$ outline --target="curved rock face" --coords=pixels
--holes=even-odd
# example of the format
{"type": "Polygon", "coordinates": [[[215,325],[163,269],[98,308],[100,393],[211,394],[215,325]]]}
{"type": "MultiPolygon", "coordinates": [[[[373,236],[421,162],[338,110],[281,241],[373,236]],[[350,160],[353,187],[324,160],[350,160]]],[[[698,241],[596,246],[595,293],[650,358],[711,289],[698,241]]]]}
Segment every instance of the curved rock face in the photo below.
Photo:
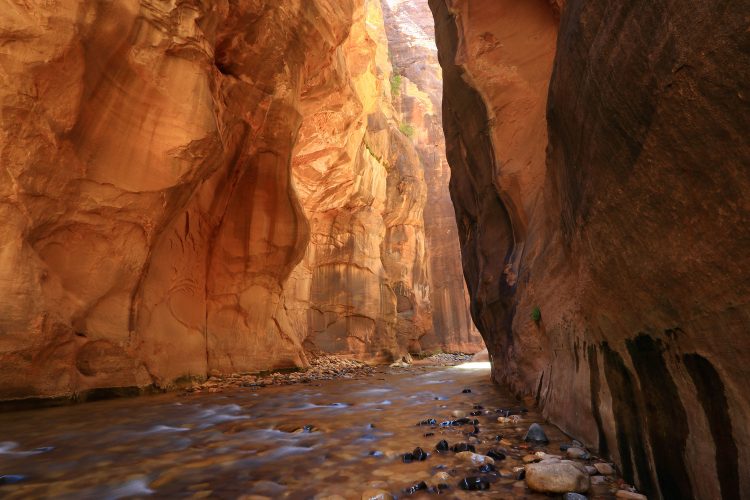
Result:
{"type": "Polygon", "coordinates": [[[378,359],[393,359],[421,349],[420,339],[432,331],[428,242],[423,213],[428,194],[419,152],[399,130],[400,116],[391,103],[387,42],[380,3],[361,0],[207,1],[165,2],[128,0],[13,3],[0,13],[2,52],[0,228],[0,399],[70,395],[96,388],[167,385],[182,377],[306,365],[307,353],[320,351],[378,359]]]}
{"type": "Polygon", "coordinates": [[[750,477],[742,471],[748,459],[750,395],[742,386],[748,377],[750,306],[750,223],[750,206],[742,193],[750,188],[750,148],[742,133],[748,128],[747,84],[742,77],[750,67],[742,9],[713,2],[685,5],[644,2],[534,2],[431,0],[445,82],[444,122],[463,260],[475,320],[488,345],[497,380],[507,382],[522,395],[534,397],[552,421],[617,461],[626,477],[653,498],[750,498],[750,477]]]}
{"type": "Polygon", "coordinates": [[[412,140],[422,162],[427,189],[427,207],[424,217],[430,268],[430,295],[434,328],[421,341],[422,347],[428,349],[440,348],[445,351],[474,353],[484,349],[484,344],[470,317],[468,299],[461,267],[459,242],[454,212],[448,189],[450,170],[445,154],[445,141],[442,123],[442,73],[438,62],[433,19],[428,3],[403,0],[382,0],[389,51],[397,80],[393,82],[396,93],[394,97],[404,126],[413,128],[412,140]]]}

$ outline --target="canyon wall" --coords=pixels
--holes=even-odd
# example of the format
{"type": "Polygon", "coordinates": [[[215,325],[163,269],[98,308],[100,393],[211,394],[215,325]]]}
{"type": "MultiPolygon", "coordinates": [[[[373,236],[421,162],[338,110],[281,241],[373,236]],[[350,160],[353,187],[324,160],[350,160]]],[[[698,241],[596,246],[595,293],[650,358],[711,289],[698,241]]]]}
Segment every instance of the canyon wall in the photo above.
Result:
{"type": "Polygon", "coordinates": [[[399,129],[401,115],[393,108],[386,37],[380,3],[361,0],[207,1],[164,2],[131,0],[119,2],[73,1],[9,3],[0,14],[0,111],[0,366],[0,399],[85,396],[99,389],[129,390],[212,374],[306,366],[310,354],[335,353],[382,361],[397,359],[422,348],[420,339],[432,334],[429,253],[423,214],[428,195],[419,151],[399,129]]]}
{"type": "Polygon", "coordinates": [[[750,374],[750,198],[750,147],[745,137],[750,119],[747,82],[750,66],[745,5],[720,2],[586,2],[429,0],[435,19],[445,90],[443,116],[454,201],[472,313],[491,353],[494,378],[541,405],[548,419],[616,461],[626,478],[653,498],[750,498],[750,424],[750,392],[743,387],[750,374]]]}
{"type": "Polygon", "coordinates": [[[389,51],[395,73],[391,80],[395,104],[401,115],[402,127],[412,134],[412,139],[422,163],[427,187],[427,209],[424,214],[426,239],[429,251],[431,303],[434,329],[421,339],[422,348],[474,353],[484,348],[483,342],[470,317],[468,299],[461,265],[459,241],[453,207],[448,189],[450,170],[445,153],[445,141],[442,122],[442,72],[438,61],[433,19],[428,3],[405,0],[382,0],[389,51]]]}

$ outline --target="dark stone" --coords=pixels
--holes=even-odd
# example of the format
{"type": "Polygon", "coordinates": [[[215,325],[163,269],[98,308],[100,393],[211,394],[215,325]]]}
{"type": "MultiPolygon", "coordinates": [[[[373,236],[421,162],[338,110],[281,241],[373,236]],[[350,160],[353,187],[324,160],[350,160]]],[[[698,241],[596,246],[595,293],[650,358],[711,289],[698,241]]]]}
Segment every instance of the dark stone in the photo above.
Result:
{"type": "Polygon", "coordinates": [[[488,490],[490,487],[490,483],[485,479],[481,477],[466,477],[458,483],[459,488],[466,490],[473,491],[488,490]]]}
{"type": "Polygon", "coordinates": [[[559,449],[564,452],[568,450],[570,448],[574,446],[571,444],[562,444],[563,445],[560,445],[559,449]]]}
{"type": "Polygon", "coordinates": [[[480,410],[476,410],[478,411],[473,411],[469,414],[472,416],[480,416],[482,415],[482,411],[480,410]]]}
{"type": "Polygon", "coordinates": [[[412,463],[415,459],[412,453],[404,453],[406,454],[402,454],[401,458],[403,463],[412,463]]]}
{"type": "Polygon", "coordinates": [[[303,428],[303,432],[308,433],[312,432],[314,428],[314,426],[312,425],[305,425],[303,428]]]}
{"type": "Polygon", "coordinates": [[[430,418],[422,421],[417,424],[419,426],[432,426],[437,425],[437,421],[434,419],[430,418]]]}
{"type": "Polygon", "coordinates": [[[476,410],[482,410],[485,408],[482,405],[476,404],[472,407],[476,410]]]}
{"type": "Polygon", "coordinates": [[[483,464],[480,468],[479,466],[479,471],[482,473],[488,473],[495,472],[496,470],[495,466],[492,464],[483,464]]]}
{"type": "Polygon", "coordinates": [[[450,448],[449,444],[446,440],[442,440],[435,446],[436,451],[441,452],[445,452],[449,450],[450,448]]]}
{"type": "Polygon", "coordinates": [[[471,389],[467,389],[469,388],[465,389],[461,392],[465,394],[467,393],[471,393],[472,392],[471,389]]]}
{"type": "Polygon", "coordinates": [[[433,432],[429,432],[424,434],[424,437],[429,437],[434,436],[434,433],[433,432]]]}
{"type": "Polygon", "coordinates": [[[455,453],[457,453],[467,451],[476,452],[474,445],[467,443],[458,443],[452,446],[451,450],[455,453]]]}
{"type": "Polygon", "coordinates": [[[412,453],[414,460],[419,461],[423,461],[427,459],[428,457],[428,453],[427,453],[423,450],[417,446],[412,453]]]}
{"type": "Polygon", "coordinates": [[[0,485],[15,484],[26,480],[26,476],[20,475],[8,474],[10,475],[0,475],[0,485]]]}
{"type": "Polygon", "coordinates": [[[442,483],[441,483],[432,488],[429,489],[430,493],[434,494],[438,494],[438,495],[447,493],[450,488],[450,486],[446,484],[442,483]]]}
{"type": "Polygon", "coordinates": [[[549,440],[544,432],[543,428],[539,424],[533,423],[529,428],[524,438],[524,441],[533,443],[538,444],[548,444],[549,440]]]}
{"type": "Polygon", "coordinates": [[[506,455],[498,450],[492,449],[486,453],[486,457],[487,456],[494,459],[495,460],[500,461],[506,459],[506,455]]]}
{"type": "Polygon", "coordinates": [[[699,400],[707,417],[715,445],[715,457],[721,492],[722,500],[740,500],[740,490],[738,449],[733,437],[732,424],[724,385],[719,374],[710,362],[699,354],[688,354],[683,356],[683,360],[697,390],[699,400]]]}
{"type": "Polygon", "coordinates": [[[503,435],[497,435],[494,437],[495,441],[499,441],[498,442],[503,439],[503,435]]]}
{"type": "Polygon", "coordinates": [[[403,490],[404,495],[411,495],[421,491],[429,490],[427,484],[423,481],[421,482],[416,484],[410,487],[403,490]]]}

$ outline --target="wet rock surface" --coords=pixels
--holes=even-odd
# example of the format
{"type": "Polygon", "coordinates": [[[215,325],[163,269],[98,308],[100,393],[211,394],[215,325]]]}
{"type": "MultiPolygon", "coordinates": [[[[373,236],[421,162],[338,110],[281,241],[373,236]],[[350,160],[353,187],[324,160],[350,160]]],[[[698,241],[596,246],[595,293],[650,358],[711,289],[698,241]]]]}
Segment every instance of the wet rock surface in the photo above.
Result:
{"type": "MultiPolygon", "coordinates": [[[[549,498],[527,487],[525,455],[533,455],[544,461],[562,463],[563,456],[553,454],[564,444],[571,444],[570,438],[543,420],[533,407],[513,421],[497,422],[497,411],[520,407],[510,394],[489,382],[489,369],[426,367],[396,368],[376,367],[365,377],[312,381],[304,385],[229,386],[221,392],[172,393],[131,400],[114,400],[75,406],[0,415],[0,476],[24,476],[23,482],[0,484],[0,497],[14,499],[72,495],[80,498],[129,496],[239,498],[257,496],[272,498],[420,498],[438,494],[453,498],[549,498]],[[479,434],[467,436],[468,426],[439,426],[455,412],[475,411],[480,406],[483,414],[475,417],[479,434]],[[546,446],[523,441],[531,423],[541,423],[550,442],[546,446]],[[434,418],[436,424],[414,425],[434,418]],[[471,386],[471,395],[460,392],[471,386]],[[412,461],[401,460],[408,453],[412,461]],[[423,436],[428,428],[433,436],[423,436]]],[[[611,499],[624,486],[616,475],[595,475],[602,480],[587,490],[588,498],[611,499]]],[[[601,462],[594,458],[570,462],[580,467],[601,462]]]]}

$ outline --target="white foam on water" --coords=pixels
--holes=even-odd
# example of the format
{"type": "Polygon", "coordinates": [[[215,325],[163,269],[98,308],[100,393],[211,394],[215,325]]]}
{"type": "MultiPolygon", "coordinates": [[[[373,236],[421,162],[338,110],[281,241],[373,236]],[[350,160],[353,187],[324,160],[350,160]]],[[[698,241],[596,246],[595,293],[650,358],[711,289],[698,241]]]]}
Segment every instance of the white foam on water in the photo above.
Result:
{"type": "Polygon", "coordinates": [[[156,492],[149,488],[147,480],[144,478],[139,478],[131,480],[107,493],[104,497],[109,500],[115,500],[123,498],[141,495],[150,495],[156,492]]]}
{"type": "Polygon", "coordinates": [[[166,433],[172,433],[185,432],[190,429],[179,427],[175,427],[164,425],[157,425],[144,432],[145,434],[166,433]]]}

